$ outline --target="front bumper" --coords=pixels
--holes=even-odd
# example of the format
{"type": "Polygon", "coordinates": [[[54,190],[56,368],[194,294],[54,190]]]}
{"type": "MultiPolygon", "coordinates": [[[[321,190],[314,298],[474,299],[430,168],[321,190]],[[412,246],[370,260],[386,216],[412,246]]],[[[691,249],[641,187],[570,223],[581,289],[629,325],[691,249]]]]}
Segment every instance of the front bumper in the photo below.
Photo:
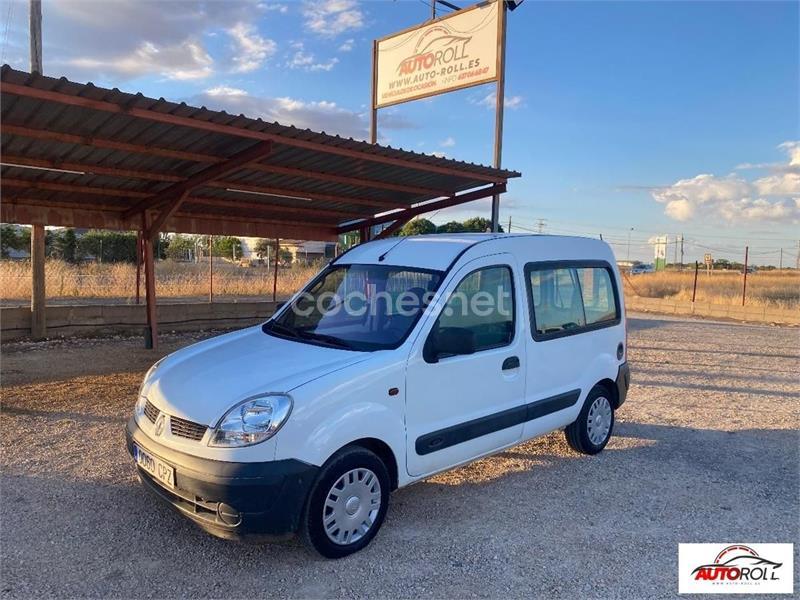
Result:
{"type": "Polygon", "coordinates": [[[175,489],[167,488],[138,466],[137,471],[144,486],[179,512],[213,535],[229,539],[271,539],[287,537],[297,530],[308,493],[319,468],[294,459],[255,463],[241,463],[218,461],[194,456],[168,448],[145,435],[132,417],[126,427],[126,440],[129,453],[133,456],[133,444],[175,467],[175,489]]]}
{"type": "Polygon", "coordinates": [[[628,390],[630,385],[630,369],[627,361],[619,365],[618,374],[616,379],[617,397],[616,409],[618,408],[623,404],[626,399],[628,390]]]}

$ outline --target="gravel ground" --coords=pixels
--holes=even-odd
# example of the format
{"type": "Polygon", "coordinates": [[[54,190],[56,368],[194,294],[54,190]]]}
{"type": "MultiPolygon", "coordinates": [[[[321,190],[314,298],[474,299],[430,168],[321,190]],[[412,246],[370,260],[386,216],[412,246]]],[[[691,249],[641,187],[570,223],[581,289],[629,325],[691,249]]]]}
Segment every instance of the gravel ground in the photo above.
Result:
{"type": "MultiPolygon", "coordinates": [[[[124,445],[123,427],[143,373],[157,356],[140,348],[140,339],[87,340],[4,345],[2,359],[2,471],[0,596],[9,597],[513,597],[675,597],[678,542],[795,542],[799,541],[800,333],[797,329],[648,317],[630,319],[630,358],[634,383],[608,448],[595,458],[572,454],[559,432],[394,493],[383,529],[367,550],[339,561],[326,561],[306,552],[297,542],[258,546],[221,541],[204,534],[149,496],[138,484],[124,445]]],[[[162,351],[171,351],[193,340],[189,334],[166,337],[162,351]]]]}

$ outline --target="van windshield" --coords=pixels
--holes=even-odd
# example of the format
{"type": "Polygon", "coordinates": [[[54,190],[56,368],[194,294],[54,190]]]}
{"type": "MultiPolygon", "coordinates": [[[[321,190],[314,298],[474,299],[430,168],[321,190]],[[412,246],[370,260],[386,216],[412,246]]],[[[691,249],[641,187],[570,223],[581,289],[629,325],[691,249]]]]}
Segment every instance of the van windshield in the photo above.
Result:
{"type": "Polygon", "coordinates": [[[262,328],[266,333],[303,342],[358,351],[371,351],[398,347],[411,331],[441,283],[444,273],[438,271],[383,265],[352,264],[330,266],[314,279],[281,313],[278,317],[267,322],[262,328]]]}

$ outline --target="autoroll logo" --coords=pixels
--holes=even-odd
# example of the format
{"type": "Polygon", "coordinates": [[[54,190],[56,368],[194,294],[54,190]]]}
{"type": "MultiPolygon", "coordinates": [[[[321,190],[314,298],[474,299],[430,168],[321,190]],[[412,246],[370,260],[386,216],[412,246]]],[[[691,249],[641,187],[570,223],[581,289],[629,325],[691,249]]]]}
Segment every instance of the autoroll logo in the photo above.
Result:
{"type": "Polygon", "coordinates": [[[416,43],[414,53],[401,61],[397,68],[397,75],[410,75],[421,71],[442,68],[445,73],[448,66],[468,58],[467,46],[473,37],[454,34],[447,28],[443,26],[428,29],[416,43]]]}
{"type": "Polygon", "coordinates": [[[707,544],[679,544],[679,593],[793,593],[793,544],[735,544],[729,545],[707,544]]]}

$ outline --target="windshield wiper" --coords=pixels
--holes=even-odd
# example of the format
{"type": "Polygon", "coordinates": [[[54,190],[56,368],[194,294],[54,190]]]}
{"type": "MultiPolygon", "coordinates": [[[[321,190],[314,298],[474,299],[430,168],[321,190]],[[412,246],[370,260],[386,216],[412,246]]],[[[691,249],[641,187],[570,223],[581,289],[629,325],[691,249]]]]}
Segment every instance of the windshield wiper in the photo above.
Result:
{"type": "Polygon", "coordinates": [[[297,330],[297,334],[301,337],[312,340],[319,341],[328,345],[344,349],[353,349],[353,345],[348,342],[334,336],[303,330],[297,330]]]}
{"type": "Polygon", "coordinates": [[[299,331],[291,327],[276,321],[271,321],[266,324],[264,329],[267,331],[273,331],[280,334],[295,338],[301,337],[299,331]]]}

